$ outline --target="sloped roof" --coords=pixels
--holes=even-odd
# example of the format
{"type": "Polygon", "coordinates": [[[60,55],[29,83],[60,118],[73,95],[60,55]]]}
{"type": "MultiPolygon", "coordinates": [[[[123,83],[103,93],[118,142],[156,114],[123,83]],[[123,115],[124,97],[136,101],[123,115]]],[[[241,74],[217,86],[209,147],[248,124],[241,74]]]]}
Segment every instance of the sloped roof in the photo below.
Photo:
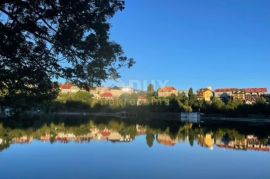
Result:
{"type": "Polygon", "coordinates": [[[100,96],[105,98],[109,98],[113,97],[112,93],[108,92],[104,92],[106,93],[102,93],[100,96]]]}
{"type": "Polygon", "coordinates": [[[247,93],[267,93],[268,89],[267,91],[267,88],[247,88],[243,90],[247,93]]]}
{"type": "Polygon", "coordinates": [[[237,90],[237,88],[219,88],[221,89],[216,89],[215,92],[223,92],[223,93],[227,92],[231,92],[237,90]]]}
{"type": "Polygon", "coordinates": [[[177,90],[173,87],[166,87],[162,88],[158,91],[163,92],[170,92],[175,91],[177,90]]]}
{"type": "Polygon", "coordinates": [[[223,88],[219,89],[216,89],[215,92],[224,92],[222,93],[237,91],[243,91],[247,93],[266,93],[268,92],[267,88],[246,88],[242,89],[234,88],[223,88]]]}
{"type": "Polygon", "coordinates": [[[71,84],[70,84],[66,83],[68,84],[64,84],[59,87],[62,89],[70,89],[74,86],[71,84]]]}

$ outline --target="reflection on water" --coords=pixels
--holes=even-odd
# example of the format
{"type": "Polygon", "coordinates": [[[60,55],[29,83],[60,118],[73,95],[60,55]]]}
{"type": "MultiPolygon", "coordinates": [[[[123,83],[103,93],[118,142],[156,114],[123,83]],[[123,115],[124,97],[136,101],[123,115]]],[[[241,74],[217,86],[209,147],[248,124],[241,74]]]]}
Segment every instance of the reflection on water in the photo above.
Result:
{"type": "Polygon", "coordinates": [[[149,120],[145,121],[137,121],[127,120],[123,121],[115,119],[101,119],[88,118],[86,119],[64,119],[52,121],[33,120],[28,124],[29,126],[20,125],[17,121],[16,125],[9,121],[0,124],[0,151],[7,149],[14,144],[30,144],[35,140],[41,141],[45,143],[68,143],[72,142],[79,143],[88,143],[93,141],[120,142],[130,143],[135,140],[139,136],[145,136],[145,144],[149,147],[155,147],[154,145],[155,141],[160,144],[166,146],[173,147],[178,144],[187,143],[192,147],[195,143],[202,147],[208,148],[213,151],[216,148],[221,148],[225,149],[270,152],[270,132],[267,127],[265,128],[250,127],[244,126],[225,127],[215,126],[199,126],[190,124],[168,123],[160,121],[153,121],[149,120]]]}

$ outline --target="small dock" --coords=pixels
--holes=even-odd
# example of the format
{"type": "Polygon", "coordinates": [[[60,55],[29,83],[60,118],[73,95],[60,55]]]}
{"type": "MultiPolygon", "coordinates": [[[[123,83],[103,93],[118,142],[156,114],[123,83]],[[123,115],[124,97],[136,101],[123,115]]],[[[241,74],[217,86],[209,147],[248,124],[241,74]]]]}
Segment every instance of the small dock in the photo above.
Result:
{"type": "Polygon", "coordinates": [[[184,112],[180,113],[180,120],[181,122],[194,123],[200,123],[201,121],[201,114],[199,113],[191,113],[184,112]]]}

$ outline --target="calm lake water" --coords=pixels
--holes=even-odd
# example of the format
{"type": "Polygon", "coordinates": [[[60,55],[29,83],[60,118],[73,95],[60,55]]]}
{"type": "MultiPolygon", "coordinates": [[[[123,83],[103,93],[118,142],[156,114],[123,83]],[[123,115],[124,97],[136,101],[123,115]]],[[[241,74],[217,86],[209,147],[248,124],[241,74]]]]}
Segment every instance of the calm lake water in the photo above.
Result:
{"type": "Polygon", "coordinates": [[[270,132],[267,127],[261,128],[237,126],[237,127],[202,126],[154,121],[140,122],[130,120],[124,121],[113,119],[82,119],[75,122],[71,120],[60,120],[51,122],[37,121],[24,125],[16,125],[9,123],[0,123],[0,178],[20,178],[24,179],[33,178],[114,178],[118,179],[135,178],[222,178],[226,179],[237,178],[246,178],[266,179],[270,178],[270,132]]]}

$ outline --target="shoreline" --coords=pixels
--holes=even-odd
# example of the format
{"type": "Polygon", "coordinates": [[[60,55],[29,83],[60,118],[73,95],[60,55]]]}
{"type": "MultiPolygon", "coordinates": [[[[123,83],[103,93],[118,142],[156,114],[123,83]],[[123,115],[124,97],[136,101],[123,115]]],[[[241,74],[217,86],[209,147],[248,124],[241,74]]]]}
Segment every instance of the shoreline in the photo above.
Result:
{"type": "MultiPolygon", "coordinates": [[[[136,117],[145,117],[143,116],[149,117],[155,119],[162,119],[168,121],[177,121],[181,122],[181,116],[180,118],[181,113],[165,112],[151,112],[146,114],[138,113],[129,113],[125,111],[121,111],[123,112],[62,112],[52,113],[53,115],[74,116],[88,116],[109,117],[116,117],[122,119],[136,117]]],[[[201,115],[201,122],[206,123],[210,123],[221,122],[219,123],[229,122],[257,124],[265,124],[270,125],[270,117],[268,116],[260,115],[244,117],[227,117],[224,115],[211,115],[213,114],[207,115],[201,115]]]]}

